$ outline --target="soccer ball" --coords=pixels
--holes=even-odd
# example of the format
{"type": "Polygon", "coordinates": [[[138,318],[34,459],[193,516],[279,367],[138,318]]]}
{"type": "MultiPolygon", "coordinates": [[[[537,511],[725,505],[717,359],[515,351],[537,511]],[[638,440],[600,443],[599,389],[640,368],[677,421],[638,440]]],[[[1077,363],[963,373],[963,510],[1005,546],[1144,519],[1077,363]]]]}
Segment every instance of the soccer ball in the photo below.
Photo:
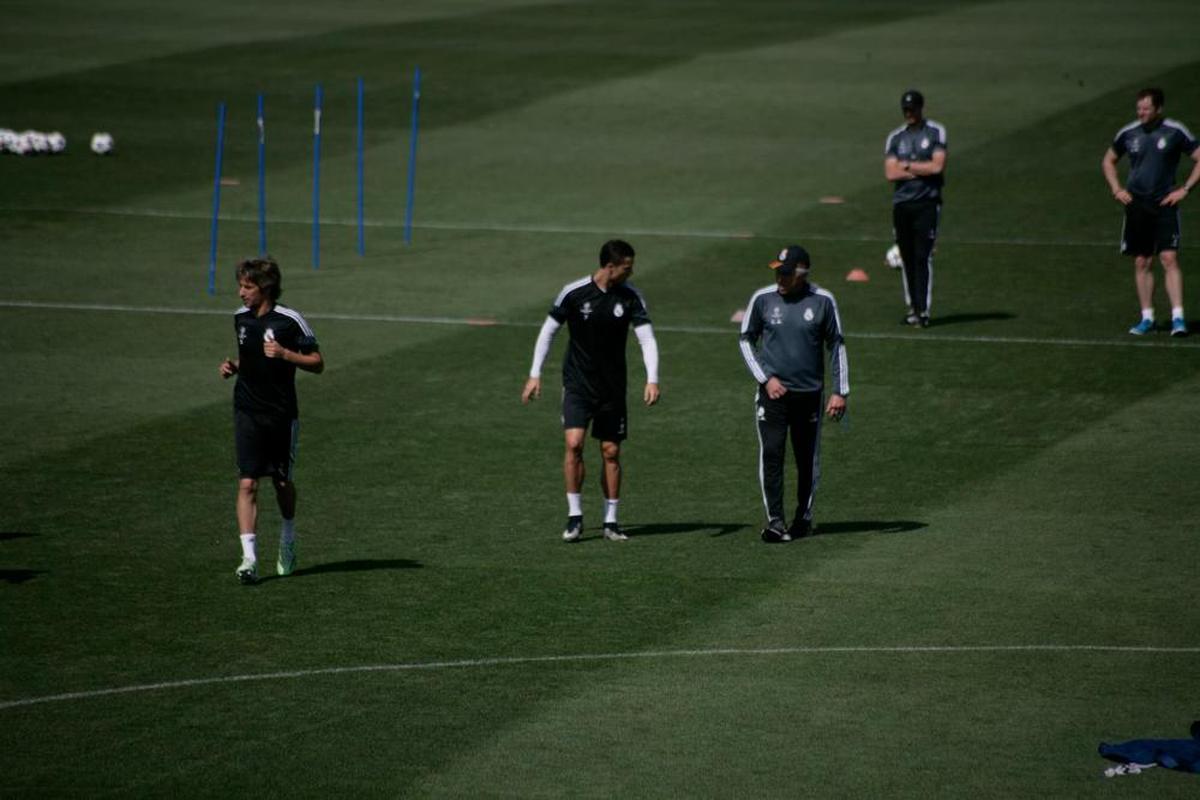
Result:
{"type": "Polygon", "coordinates": [[[903,267],[903,261],[899,246],[894,244],[885,254],[885,261],[890,268],[895,269],[899,269],[903,267]]]}
{"type": "Polygon", "coordinates": [[[90,143],[90,148],[92,152],[98,155],[107,155],[114,149],[114,142],[113,138],[109,133],[103,132],[97,132],[93,134],[90,143]]]}
{"type": "Polygon", "coordinates": [[[45,135],[39,131],[33,130],[25,130],[24,135],[29,143],[31,152],[35,154],[46,153],[50,151],[50,146],[45,135]]]}
{"type": "Polygon", "coordinates": [[[45,135],[51,153],[61,153],[66,149],[67,141],[64,135],[61,132],[53,131],[45,135]]]}
{"type": "Polygon", "coordinates": [[[0,128],[0,152],[14,152],[15,143],[17,134],[13,130],[0,128]]]}
{"type": "Polygon", "coordinates": [[[8,151],[17,155],[28,155],[32,150],[32,144],[25,133],[14,133],[8,145],[8,151]]]}

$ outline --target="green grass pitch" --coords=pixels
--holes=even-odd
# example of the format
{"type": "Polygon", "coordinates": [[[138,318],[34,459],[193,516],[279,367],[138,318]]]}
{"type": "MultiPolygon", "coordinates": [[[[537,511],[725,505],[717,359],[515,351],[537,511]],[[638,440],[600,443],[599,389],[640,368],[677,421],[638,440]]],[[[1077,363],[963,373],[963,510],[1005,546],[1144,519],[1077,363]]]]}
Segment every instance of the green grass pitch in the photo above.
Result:
{"type": "MultiPolygon", "coordinates": [[[[0,127],[63,131],[70,145],[61,157],[0,157],[0,742],[0,796],[1195,797],[1197,777],[1163,770],[1105,781],[1099,742],[1183,736],[1200,713],[1200,497],[1196,481],[1200,341],[1126,335],[1137,313],[1130,265],[1115,252],[1121,215],[1100,177],[1099,159],[1145,84],[1165,87],[1168,113],[1200,130],[1200,9],[1183,2],[633,2],[176,2],[58,0],[6,10],[0,37],[0,127]],[[619,545],[599,539],[598,453],[589,443],[585,541],[562,545],[561,436],[555,399],[565,336],[555,343],[542,402],[523,408],[518,398],[539,323],[559,287],[591,270],[601,241],[628,238],[662,346],[663,403],[632,411],[621,516],[632,540],[619,545]],[[233,262],[257,250],[254,98],[267,94],[269,246],[284,267],[284,298],[314,325],[330,369],[300,378],[299,573],[270,580],[279,517],[269,501],[261,514],[262,584],[238,586],[230,394],[216,367],[232,350],[233,262]],[[763,546],[751,388],[729,316],[770,279],[766,261],[793,240],[813,252],[815,281],[836,293],[846,330],[852,387],[849,424],[825,426],[816,537],[781,548],[763,546]],[[930,330],[903,329],[900,278],[882,263],[891,228],[881,149],[910,85],[949,131],[950,154],[930,330]],[[216,105],[229,103],[217,296],[205,294],[216,105]],[[311,96],[316,81],[325,85],[322,269],[310,269],[311,96]],[[354,78],[367,89],[367,256],[354,254],[354,78]],[[412,68],[424,72],[414,243],[402,240],[412,68]],[[98,159],[85,146],[94,130],[113,133],[117,152],[98,159]]],[[[1196,208],[1184,204],[1184,273],[1189,312],[1200,319],[1196,208]]],[[[631,344],[631,383],[640,382],[640,358],[631,344]]]]}

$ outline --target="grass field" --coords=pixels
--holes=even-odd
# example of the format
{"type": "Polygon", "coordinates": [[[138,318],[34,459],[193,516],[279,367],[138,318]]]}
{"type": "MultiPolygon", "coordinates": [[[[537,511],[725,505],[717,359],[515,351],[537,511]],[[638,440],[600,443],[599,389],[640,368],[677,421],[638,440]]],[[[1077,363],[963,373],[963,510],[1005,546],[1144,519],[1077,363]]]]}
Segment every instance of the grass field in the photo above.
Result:
{"type": "MultiPolygon", "coordinates": [[[[1099,174],[1099,159],[1144,85],[1162,85],[1171,116],[1200,127],[1200,9],[1187,2],[1028,2],[487,2],[203,3],[56,0],[7,12],[0,36],[0,127],[64,131],[71,145],[60,158],[0,158],[0,792],[4,796],[232,796],[1195,797],[1197,776],[1163,770],[1105,781],[1099,742],[1183,737],[1200,712],[1200,496],[1196,481],[1200,338],[1128,337],[1137,312],[1130,265],[1115,252],[1120,216],[1099,174]],[[300,377],[299,572],[239,587],[230,393],[216,366],[233,351],[234,261],[257,250],[253,106],[259,90],[267,93],[269,246],[284,267],[284,298],[316,328],[329,370],[300,377]],[[601,241],[628,238],[662,349],[663,403],[632,411],[621,514],[630,542],[602,541],[595,443],[589,444],[586,539],[562,545],[561,436],[555,394],[561,336],[547,369],[547,398],[528,408],[518,402],[538,326],[559,287],[591,270],[601,241]],[[815,281],[837,294],[850,357],[850,424],[825,427],[815,537],[783,547],[763,546],[751,389],[729,316],[770,279],[766,261],[793,240],[813,252],[815,281]],[[903,329],[900,278],[882,263],[891,230],[881,151],[906,87],[918,86],[950,136],[949,170],[930,329],[903,329]],[[205,293],[216,106],[230,107],[217,295],[205,293]],[[311,95],[315,81],[325,85],[322,269],[310,269],[311,95]],[[354,254],[353,79],[367,81],[367,256],[354,254]],[[414,243],[402,242],[411,72],[425,73],[414,243]],[[92,130],[112,131],[118,152],[102,160],[85,151],[92,130]],[[843,281],[855,266],[870,272],[868,284],[843,281]]],[[[1196,210],[1186,206],[1183,260],[1189,312],[1200,319],[1196,210]]],[[[259,535],[263,564],[272,565],[279,515],[266,504],[259,535]]]]}

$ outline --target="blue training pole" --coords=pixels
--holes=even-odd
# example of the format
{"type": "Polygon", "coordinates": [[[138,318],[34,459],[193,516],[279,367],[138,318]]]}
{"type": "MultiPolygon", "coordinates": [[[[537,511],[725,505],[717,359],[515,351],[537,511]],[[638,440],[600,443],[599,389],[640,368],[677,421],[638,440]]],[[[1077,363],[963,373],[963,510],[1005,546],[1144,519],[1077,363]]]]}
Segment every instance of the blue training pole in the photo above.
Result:
{"type": "Polygon", "coordinates": [[[265,159],[265,119],[263,94],[259,93],[257,97],[258,158],[258,199],[259,221],[259,255],[267,255],[266,218],[265,159]]]}
{"type": "Polygon", "coordinates": [[[406,207],[404,240],[406,244],[411,244],[414,199],[415,189],[415,177],[418,131],[421,72],[419,65],[415,68],[412,107],[412,114],[410,140],[410,150],[406,207]]]}
{"type": "Polygon", "coordinates": [[[358,253],[360,257],[365,255],[364,206],[364,85],[363,80],[360,76],[357,80],[357,214],[358,236],[358,253]]]}
{"type": "Polygon", "coordinates": [[[220,191],[223,160],[223,148],[226,113],[226,106],[223,102],[218,105],[218,120],[212,218],[211,229],[211,243],[208,276],[208,294],[215,295],[216,265],[218,242],[218,226],[220,202],[220,191]]]}
{"type": "Polygon", "coordinates": [[[321,85],[317,83],[315,91],[314,118],[313,171],[313,219],[312,242],[312,258],[314,270],[319,268],[320,232],[319,212],[320,182],[320,158],[322,99],[323,95],[321,85]]]}

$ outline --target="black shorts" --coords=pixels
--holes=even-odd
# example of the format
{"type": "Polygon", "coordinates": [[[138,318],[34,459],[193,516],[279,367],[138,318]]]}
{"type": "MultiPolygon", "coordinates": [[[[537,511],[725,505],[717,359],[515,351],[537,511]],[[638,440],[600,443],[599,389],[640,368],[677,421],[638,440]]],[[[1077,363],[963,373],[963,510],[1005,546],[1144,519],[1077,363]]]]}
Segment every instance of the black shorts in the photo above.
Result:
{"type": "Polygon", "coordinates": [[[266,476],[283,481],[291,481],[299,424],[297,419],[249,412],[235,409],[234,414],[235,442],[239,477],[256,479],[266,476]]]}
{"type": "Polygon", "coordinates": [[[1155,201],[1135,198],[1125,209],[1121,240],[1121,254],[1133,256],[1150,256],[1165,251],[1178,251],[1180,246],[1180,220],[1178,207],[1162,206],[1155,201]]]}
{"type": "Polygon", "coordinates": [[[586,429],[591,424],[593,438],[603,441],[620,442],[627,438],[627,408],[624,398],[613,400],[597,400],[564,389],[562,421],[564,429],[581,428],[586,429]]]}

